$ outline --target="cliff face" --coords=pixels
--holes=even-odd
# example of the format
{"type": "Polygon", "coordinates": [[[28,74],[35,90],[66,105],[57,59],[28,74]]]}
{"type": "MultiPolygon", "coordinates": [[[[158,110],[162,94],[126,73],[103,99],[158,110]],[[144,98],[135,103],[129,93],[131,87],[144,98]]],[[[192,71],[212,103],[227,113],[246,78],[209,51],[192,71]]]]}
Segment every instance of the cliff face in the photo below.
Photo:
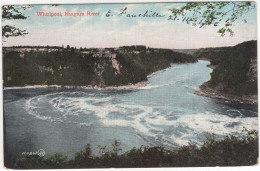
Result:
{"type": "Polygon", "coordinates": [[[215,65],[215,68],[211,74],[211,79],[205,84],[201,88],[205,91],[228,97],[236,97],[242,100],[245,99],[250,100],[250,98],[255,99],[257,98],[257,41],[247,41],[249,42],[244,42],[233,47],[215,48],[201,49],[196,52],[196,57],[200,58],[205,57],[210,59],[211,65],[215,65]]]}
{"type": "Polygon", "coordinates": [[[169,67],[171,63],[176,63],[197,62],[196,58],[190,55],[174,52],[172,50],[147,48],[144,46],[126,46],[118,48],[108,48],[102,49],[100,48],[84,49],[53,47],[44,48],[42,47],[27,47],[3,48],[3,69],[4,87],[34,85],[48,85],[81,86],[103,87],[125,85],[133,84],[147,80],[147,76],[153,72],[169,67]]]}

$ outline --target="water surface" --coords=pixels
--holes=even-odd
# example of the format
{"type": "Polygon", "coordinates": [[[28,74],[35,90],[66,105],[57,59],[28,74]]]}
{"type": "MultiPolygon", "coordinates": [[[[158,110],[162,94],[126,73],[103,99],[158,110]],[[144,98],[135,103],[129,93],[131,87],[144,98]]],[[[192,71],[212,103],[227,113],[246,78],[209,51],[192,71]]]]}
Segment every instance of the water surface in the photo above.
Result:
{"type": "Polygon", "coordinates": [[[170,149],[184,145],[190,142],[200,145],[205,141],[205,133],[209,132],[213,132],[217,134],[219,138],[229,134],[238,135],[244,128],[258,130],[257,106],[244,105],[233,103],[229,101],[213,99],[196,95],[194,93],[198,88],[202,84],[209,79],[211,70],[206,65],[210,63],[206,61],[199,61],[198,63],[186,64],[174,64],[165,71],[157,73],[149,78],[150,85],[134,90],[107,91],[51,88],[20,89],[4,90],[4,108],[6,139],[7,144],[6,148],[10,156],[20,155],[24,152],[36,151],[40,149],[44,149],[47,156],[56,152],[61,152],[71,157],[77,152],[84,149],[86,144],[90,144],[95,154],[99,154],[98,145],[106,146],[109,150],[114,140],[118,140],[121,144],[123,151],[128,150],[133,147],[148,146],[163,146],[170,149]]]}

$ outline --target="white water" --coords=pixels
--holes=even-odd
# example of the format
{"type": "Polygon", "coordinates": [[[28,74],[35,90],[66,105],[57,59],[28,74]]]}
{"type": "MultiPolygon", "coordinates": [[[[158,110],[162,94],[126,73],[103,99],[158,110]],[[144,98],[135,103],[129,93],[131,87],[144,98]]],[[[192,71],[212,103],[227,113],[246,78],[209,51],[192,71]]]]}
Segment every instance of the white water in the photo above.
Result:
{"type": "Polygon", "coordinates": [[[112,144],[114,140],[119,140],[125,150],[143,145],[155,146],[160,145],[169,148],[173,148],[193,142],[200,145],[204,142],[206,133],[211,132],[217,134],[220,138],[231,134],[236,135],[240,134],[244,127],[250,130],[258,130],[258,120],[256,107],[237,104],[230,102],[198,96],[193,94],[201,84],[209,79],[210,69],[205,66],[209,63],[205,61],[199,61],[198,63],[192,64],[178,64],[162,72],[157,73],[149,78],[150,84],[135,91],[108,91],[86,90],[39,89],[31,90],[6,90],[4,93],[5,100],[4,109],[6,119],[7,135],[7,139],[11,145],[9,150],[13,153],[41,148],[46,150],[50,154],[54,152],[61,152],[71,155],[80,150],[88,143],[92,145],[94,149],[99,145],[105,145],[112,144]],[[25,146],[14,147],[18,143],[28,143],[32,146],[25,146]],[[16,136],[21,133],[24,136],[16,136]]]}

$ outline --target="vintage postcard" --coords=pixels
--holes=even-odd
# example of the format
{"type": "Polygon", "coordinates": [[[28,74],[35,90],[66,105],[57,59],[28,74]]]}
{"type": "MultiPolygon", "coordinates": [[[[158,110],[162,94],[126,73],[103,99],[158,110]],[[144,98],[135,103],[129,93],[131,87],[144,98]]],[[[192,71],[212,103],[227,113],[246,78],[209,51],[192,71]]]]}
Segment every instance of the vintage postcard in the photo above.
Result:
{"type": "Polygon", "coordinates": [[[244,166],[254,166],[258,164],[258,96],[257,73],[257,12],[256,1],[219,1],[187,2],[97,3],[67,4],[2,4],[2,58],[4,167],[14,169],[134,168],[244,166]]]}

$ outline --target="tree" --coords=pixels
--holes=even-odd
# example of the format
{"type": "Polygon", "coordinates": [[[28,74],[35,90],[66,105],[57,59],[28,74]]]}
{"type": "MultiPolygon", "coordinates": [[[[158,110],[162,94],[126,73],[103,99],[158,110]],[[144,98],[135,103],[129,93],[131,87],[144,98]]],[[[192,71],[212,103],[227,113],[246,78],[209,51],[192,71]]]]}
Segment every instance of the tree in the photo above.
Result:
{"type": "Polygon", "coordinates": [[[182,7],[173,9],[169,9],[172,11],[172,16],[168,19],[175,20],[180,20],[184,21],[188,24],[192,24],[194,26],[199,26],[200,28],[204,28],[207,26],[213,25],[216,27],[221,26],[221,28],[217,31],[222,35],[220,36],[224,36],[227,32],[232,37],[234,33],[232,29],[231,29],[234,24],[235,21],[239,19],[243,19],[241,20],[246,23],[247,21],[244,17],[246,13],[247,13],[252,10],[255,9],[255,4],[252,2],[188,2],[190,3],[186,3],[182,7]]]}
{"type": "MultiPolygon", "coordinates": [[[[26,19],[27,17],[20,11],[23,10],[27,10],[25,9],[33,7],[31,6],[19,6],[9,5],[6,5],[2,6],[2,21],[9,20],[26,19]]],[[[21,30],[21,29],[14,26],[7,25],[3,25],[2,28],[2,37],[5,38],[12,37],[23,36],[27,34],[29,33],[25,31],[27,30],[21,30]]]]}

